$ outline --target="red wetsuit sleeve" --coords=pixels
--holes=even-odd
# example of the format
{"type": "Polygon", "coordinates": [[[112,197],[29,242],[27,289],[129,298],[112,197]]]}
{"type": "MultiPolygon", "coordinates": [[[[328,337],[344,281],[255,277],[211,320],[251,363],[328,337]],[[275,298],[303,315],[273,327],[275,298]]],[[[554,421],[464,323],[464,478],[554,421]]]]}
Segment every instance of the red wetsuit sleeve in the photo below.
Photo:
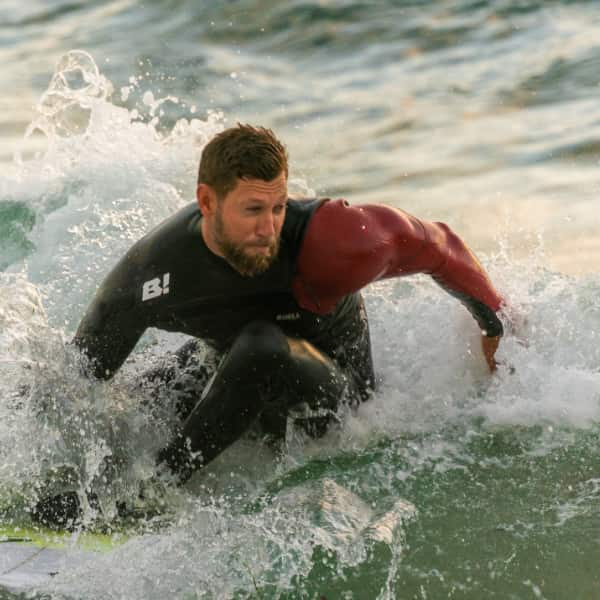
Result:
{"type": "Polygon", "coordinates": [[[319,207],[308,224],[299,255],[296,276],[293,283],[294,296],[303,308],[322,314],[331,312],[341,298],[360,289],[370,283],[382,279],[419,273],[428,273],[447,291],[461,299],[489,336],[502,334],[502,325],[495,314],[503,300],[491,283],[483,268],[462,240],[444,224],[422,221],[398,209],[383,205],[350,205],[342,200],[326,202],[319,207]]]}

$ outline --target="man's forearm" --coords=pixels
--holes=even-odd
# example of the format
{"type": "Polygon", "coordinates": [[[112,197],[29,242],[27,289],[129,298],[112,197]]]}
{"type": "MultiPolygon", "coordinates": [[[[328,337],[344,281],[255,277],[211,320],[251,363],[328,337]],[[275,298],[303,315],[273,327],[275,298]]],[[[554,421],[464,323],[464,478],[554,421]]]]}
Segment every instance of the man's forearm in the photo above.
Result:
{"type": "Polygon", "coordinates": [[[89,373],[99,379],[110,379],[124,362],[135,346],[144,331],[146,326],[139,316],[123,309],[117,302],[109,304],[95,299],[86,312],[77,330],[72,342],[89,361],[89,373]]]}

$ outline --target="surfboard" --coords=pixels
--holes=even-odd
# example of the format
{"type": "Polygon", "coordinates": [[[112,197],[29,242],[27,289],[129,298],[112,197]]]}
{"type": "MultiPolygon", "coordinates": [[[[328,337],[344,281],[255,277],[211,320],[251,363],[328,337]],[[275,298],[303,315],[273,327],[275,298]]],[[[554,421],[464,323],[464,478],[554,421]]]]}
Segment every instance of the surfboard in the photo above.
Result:
{"type": "Polygon", "coordinates": [[[115,547],[119,540],[107,535],[90,533],[72,534],[40,529],[0,527],[0,591],[22,593],[46,583],[60,572],[71,570],[93,559],[101,552],[106,552],[115,547]]]}

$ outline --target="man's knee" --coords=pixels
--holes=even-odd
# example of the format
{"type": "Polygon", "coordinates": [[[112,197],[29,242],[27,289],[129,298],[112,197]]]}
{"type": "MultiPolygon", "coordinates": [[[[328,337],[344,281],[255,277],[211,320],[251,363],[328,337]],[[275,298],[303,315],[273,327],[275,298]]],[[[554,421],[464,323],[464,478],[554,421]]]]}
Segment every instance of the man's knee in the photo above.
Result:
{"type": "Polygon", "coordinates": [[[239,352],[243,354],[246,359],[258,363],[267,363],[271,365],[280,363],[284,367],[289,360],[290,352],[290,348],[287,337],[278,325],[265,321],[254,321],[244,327],[235,342],[232,351],[239,352]]]}

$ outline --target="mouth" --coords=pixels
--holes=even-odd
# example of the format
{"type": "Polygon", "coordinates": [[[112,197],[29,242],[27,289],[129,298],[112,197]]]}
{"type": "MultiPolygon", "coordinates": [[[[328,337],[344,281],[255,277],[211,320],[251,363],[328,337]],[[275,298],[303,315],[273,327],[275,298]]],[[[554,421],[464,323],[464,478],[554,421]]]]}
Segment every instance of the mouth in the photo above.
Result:
{"type": "Polygon", "coordinates": [[[273,245],[272,243],[255,243],[253,244],[248,244],[246,247],[247,249],[266,254],[271,252],[273,245]]]}
{"type": "Polygon", "coordinates": [[[266,246],[262,245],[260,246],[252,246],[248,249],[252,252],[263,255],[270,255],[271,253],[271,246],[266,246]]]}

